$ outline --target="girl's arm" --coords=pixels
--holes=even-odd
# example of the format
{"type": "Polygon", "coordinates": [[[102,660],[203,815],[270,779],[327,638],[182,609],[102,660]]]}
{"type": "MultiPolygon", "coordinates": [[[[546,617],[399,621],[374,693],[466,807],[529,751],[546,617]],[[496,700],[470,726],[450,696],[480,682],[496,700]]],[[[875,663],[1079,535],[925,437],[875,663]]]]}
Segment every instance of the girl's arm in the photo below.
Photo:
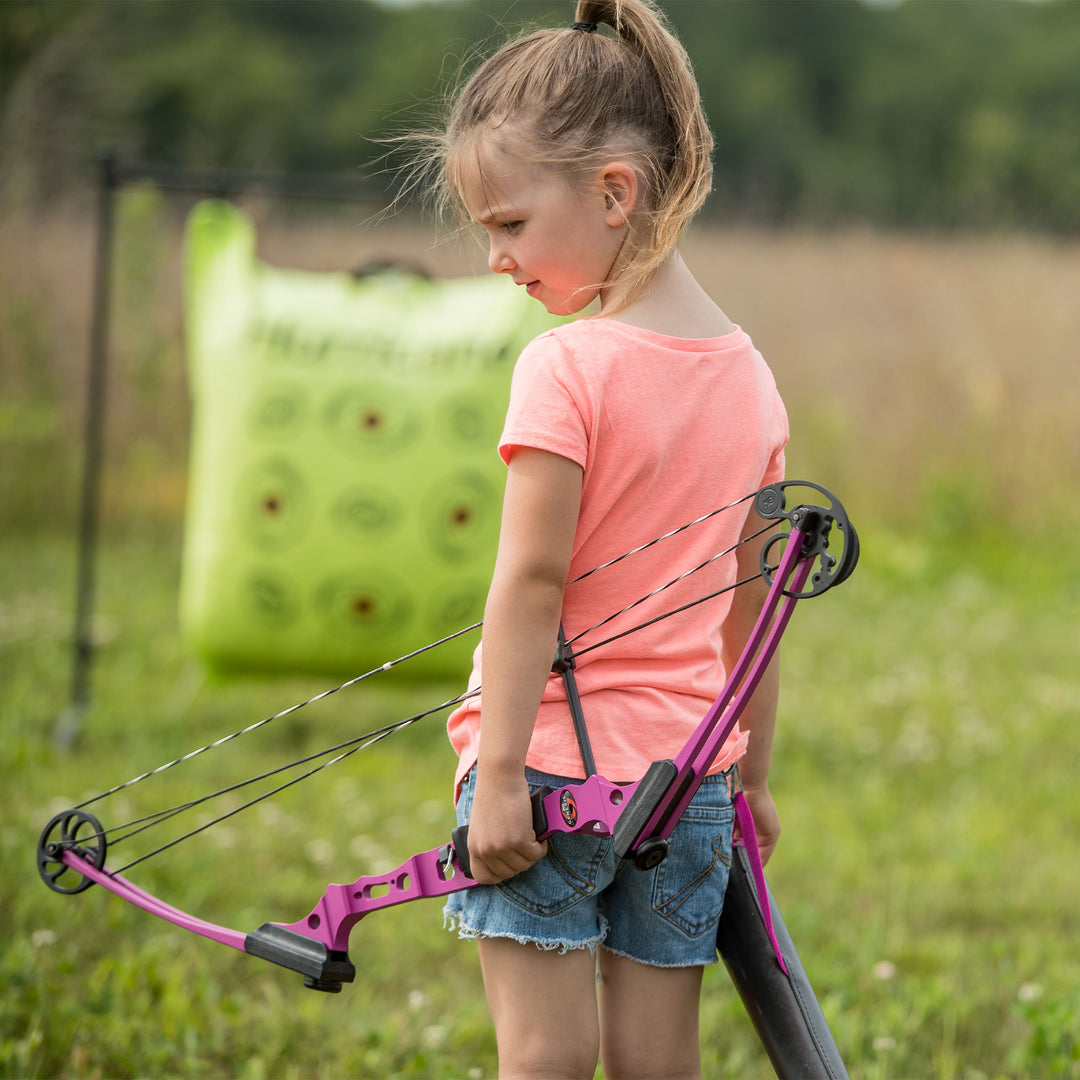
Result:
{"type": "Polygon", "coordinates": [[[469,826],[469,849],[473,875],[478,882],[494,884],[526,869],[544,854],[547,846],[535,840],[527,785],[524,778],[526,755],[541,700],[553,662],[564,591],[579,512],[583,474],[580,466],[566,458],[537,449],[519,448],[510,459],[496,564],[484,614],[482,718],[474,797],[469,826]]]}
{"type": "MultiPolygon", "coordinates": [[[[762,862],[768,859],[776,845],[780,832],[779,816],[767,783],[770,764],[779,692],[779,659],[775,654],[740,719],[740,725],[749,735],[747,750],[739,765],[743,788],[754,818],[762,862]]],[[[769,587],[760,577],[734,590],[732,606],[724,625],[722,658],[728,673],[733,669],[755,625],[768,594],[769,587]]],[[[759,572],[760,544],[752,541],[737,548],[738,580],[748,579],[759,572]]],[[[743,533],[744,537],[764,527],[767,523],[751,508],[743,533]]]]}

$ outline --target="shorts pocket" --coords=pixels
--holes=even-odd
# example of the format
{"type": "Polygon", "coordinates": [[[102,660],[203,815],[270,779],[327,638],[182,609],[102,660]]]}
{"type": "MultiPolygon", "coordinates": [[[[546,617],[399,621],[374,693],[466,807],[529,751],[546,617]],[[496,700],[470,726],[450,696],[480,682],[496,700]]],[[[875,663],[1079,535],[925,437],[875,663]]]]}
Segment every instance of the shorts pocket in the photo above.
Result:
{"type": "Polygon", "coordinates": [[[655,870],[652,899],[654,911],[688,936],[695,937],[714,928],[721,912],[729,874],[734,813],[730,805],[724,807],[696,806],[691,803],[672,832],[668,855],[655,870]]]}
{"type": "Polygon", "coordinates": [[[599,886],[599,877],[612,843],[612,839],[557,833],[548,838],[548,854],[527,870],[495,886],[509,900],[528,911],[541,916],[557,916],[582,900],[595,894],[599,886]]]}
{"type": "MultiPolygon", "coordinates": [[[[600,886],[600,876],[606,864],[615,862],[611,851],[612,839],[577,834],[555,833],[548,839],[548,854],[527,870],[494,886],[480,886],[498,890],[506,899],[528,912],[545,917],[558,915],[582,900],[595,894],[600,886]]],[[[463,781],[457,807],[458,825],[466,824],[470,817],[476,772],[473,768],[463,781]]],[[[530,791],[535,791],[541,784],[530,782],[530,791]]],[[[545,774],[543,779],[558,780],[545,774]]]]}

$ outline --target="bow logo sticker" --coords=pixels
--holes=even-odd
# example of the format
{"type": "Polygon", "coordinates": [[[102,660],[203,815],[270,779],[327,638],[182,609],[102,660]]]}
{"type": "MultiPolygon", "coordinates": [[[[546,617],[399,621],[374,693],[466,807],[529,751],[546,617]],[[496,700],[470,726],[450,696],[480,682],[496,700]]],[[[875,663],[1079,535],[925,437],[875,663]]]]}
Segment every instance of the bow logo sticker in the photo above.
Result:
{"type": "Polygon", "coordinates": [[[569,829],[573,829],[577,823],[578,817],[578,810],[576,801],[573,795],[569,789],[564,789],[561,794],[559,807],[561,815],[566,825],[569,829]]]}

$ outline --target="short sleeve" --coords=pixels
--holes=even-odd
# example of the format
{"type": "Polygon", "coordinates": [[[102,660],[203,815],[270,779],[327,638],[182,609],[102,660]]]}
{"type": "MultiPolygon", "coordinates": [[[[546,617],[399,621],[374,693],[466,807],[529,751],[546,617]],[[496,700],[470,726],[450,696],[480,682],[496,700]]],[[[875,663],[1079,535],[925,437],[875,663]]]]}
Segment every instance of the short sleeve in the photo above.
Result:
{"type": "Polygon", "coordinates": [[[780,482],[785,478],[786,464],[786,449],[790,436],[789,421],[786,409],[780,396],[770,373],[770,382],[775,401],[777,440],[761,482],[762,486],[780,482]]]}
{"type": "Polygon", "coordinates": [[[513,373],[509,404],[503,431],[499,441],[499,453],[507,464],[517,447],[526,447],[544,450],[568,458],[585,469],[589,450],[589,418],[591,411],[587,386],[579,366],[572,355],[551,331],[532,341],[520,355],[513,373]]]}

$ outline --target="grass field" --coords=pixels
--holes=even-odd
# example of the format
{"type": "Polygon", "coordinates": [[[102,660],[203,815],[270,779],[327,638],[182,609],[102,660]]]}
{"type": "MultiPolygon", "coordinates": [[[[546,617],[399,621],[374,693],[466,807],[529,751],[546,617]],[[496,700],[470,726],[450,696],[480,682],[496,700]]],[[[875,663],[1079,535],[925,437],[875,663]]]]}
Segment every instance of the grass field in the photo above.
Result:
{"type": "MultiPolygon", "coordinates": [[[[849,583],[801,606],[785,641],[781,728],[773,777],[786,830],[768,875],[853,1078],[1080,1077],[1080,997],[1073,941],[1080,922],[1072,870],[1080,853],[1080,677],[1076,661],[1080,558],[1071,537],[1080,469],[1077,435],[1080,249],[1027,238],[969,239],[785,235],[723,230],[691,236],[687,256],[733,317],[752,331],[773,364],[793,418],[792,471],[833,487],[861,529],[864,558],[849,583]]],[[[33,854],[40,829],[56,810],[324,689],[325,681],[290,679],[211,683],[181,648],[176,623],[186,427],[173,224],[136,203],[125,210],[118,260],[115,344],[93,704],[74,752],[55,750],[51,734],[68,698],[77,430],[86,328],[88,233],[82,219],[8,220],[0,261],[0,659],[0,925],[0,1077],[493,1077],[496,1063],[474,951],[442,930],[438,901],[375,914],[352,933],[358,981],[336,998],[304,991],[298,977],[170,927],[97,889],[70,898],[51,894],[37,878],[33,854]]],[[[411,851],[443,842],[450,827],[451,754],[437,716],[132,871],[137,882],[185,909],[243,930],[304,915],[329,881],[387,869],[411,851]]],[[[403,716],[434,693],[366,685],[294,715],[101,804],[106,824],[189,797],[403,716]]],[[[705,1076],[749,1078],[772,1075],[740,1003],[721,966],[708,971],[702,1019],[705,1076]]],[[[264,236],[267,257],[325,268],[376,254],[374,240],[349,244],[347,229],[276,223],[264,236]]],[[[462,269],[468,258],[389,230],[379,243],[430,257],[441,270],[462,269]]]]}
{"type": "MultiPolygon", "coordinates": [[[[1074,646],[1078,564],[1057,552],[980,546],[944,548],[870,531],[859,570],[844,586],[801,606],[786,640],[783,718],[774,778],[787,829],[769,873],[773,886],[853,1077],[1080,1076],[1073,935],[1078,927],[1071,868],[1080,854],[1076,740],[1070,728],[1080,705],[1074,646]]],[[[239,1076],[493,1076],[494,1057],[473,949],[443,932],[437,900],[371,916],[352,933],[359,981],[335,998],[304,991],[298,977],[181,932],[96,889],[70,898],[54,895],[36,877],[33,854],[37,834],[54,811],[321,689],[301,681],[207,684],[179,647],[170,611],[176,583],[174,545],[144,537],[112,545],[103,561],[104,627],[96,696],[78,753],[54,752],[48,735],[66,697],[65,543],[5,539],[2,563],[0,787],[4,802],[0,914],[7,929],[0,983],[0,1074],[14,1077],[239,1076]]],[[[140,883],[190,911],[248,931],[268,918],[289,921],[307,912],[327,881],[388,869],[412,850],[441,843],[451,825],[448,782],[453,761],[435,718],[133,871],[140,883]]],[[[183,799],[366,729],[410,707],[410,693],[366,690],[331,699],[157,779],[100,805],[107,823],[183,799]]],[[[705,1072],[710,1077],[769,1076],[769,1068],[722,968],[709,971],[703,1016],[705,1072]]]]}

